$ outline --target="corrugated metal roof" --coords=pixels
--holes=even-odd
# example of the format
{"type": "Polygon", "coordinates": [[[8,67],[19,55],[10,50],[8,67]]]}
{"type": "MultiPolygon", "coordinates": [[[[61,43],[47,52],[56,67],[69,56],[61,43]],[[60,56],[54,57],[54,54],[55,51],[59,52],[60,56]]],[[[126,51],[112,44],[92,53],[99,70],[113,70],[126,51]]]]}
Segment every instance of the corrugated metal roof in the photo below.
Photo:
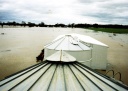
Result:
{"type": "Polygon", "coordinates": [[[72,34],[72,36],[76,36],[82,41],[88,43],[99,45],[108,47],[109,46],[105,44],[89,36],[82,35],[78,34],[72,34]]]}
{"type": "MultiPolygon", "coordinates": [[[[83,35],[74,33],[72,34],[67,34],[73,37],[74,38],[78,39],[80,41],[87,43],[94,44],[102,46],[104,46],[108,47],[109,46],[105,44],[89,36],[85,35],[83,35]]],[[[57,40],[62,38],[66,36],[67,35],[62,35],[58,36],[55,40],[52,41],[57,41],[57,40]]]]}
{"type": "Polygon", "coordinates": [[[86,50],[90,50],[90,48],[82,43],[78,41],[80,40],[76,38],[71,36],[72,35],[66,35],[61,37],[60,37],[55,40],[52,41],[52,42],[45,46],[45,47],[49,49],[60,50],[65,50],[78,51],[83,50],[81,51],[86,50]]]}
{"type": "Polygon", "coordinates": [[[113,80],[108,77],[104,75],[100,74],[84,65],[78,62],[58,62],[44,61],[26,69],[15,74],[1,81],[0,82],[0,91],[5,91],[9,90],[18,91],[25,91],[29,90],[32,91],[86,91],[84,90],[89,91],[128,91],[128,87],[117,82],[118,81],[113,80]]]}
{"type": "Polygon", "coordinates": [[[76,58],[75,58],[69,54],[61,50],[62,51],[59,51],[46,58],[46,60],[53,61],[58,61],[67,62],[71,62],[76,61],[76,58]]]}

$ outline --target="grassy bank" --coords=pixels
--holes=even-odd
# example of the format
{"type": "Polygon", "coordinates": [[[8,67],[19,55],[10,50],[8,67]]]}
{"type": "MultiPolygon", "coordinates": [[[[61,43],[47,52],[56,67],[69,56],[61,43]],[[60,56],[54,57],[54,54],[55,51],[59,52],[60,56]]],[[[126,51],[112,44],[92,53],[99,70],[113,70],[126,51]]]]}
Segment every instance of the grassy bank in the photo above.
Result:
{"type": "Polygon", "coordinates": [[[86,29],[91,29],[92,30],[105,32],[114,33],[128,33],[128,29],[123,29],[111,28],[88,28],[86,29]]]}

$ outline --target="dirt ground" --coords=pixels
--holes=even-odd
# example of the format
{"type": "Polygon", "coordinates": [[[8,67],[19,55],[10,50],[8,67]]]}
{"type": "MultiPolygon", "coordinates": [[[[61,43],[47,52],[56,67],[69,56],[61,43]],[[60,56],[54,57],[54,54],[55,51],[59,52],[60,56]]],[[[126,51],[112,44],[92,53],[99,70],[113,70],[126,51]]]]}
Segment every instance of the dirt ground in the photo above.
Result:
{"type": "MultiPolygon", "coordinates": [[[[119,72],[121,73],[121,79],[123,82],[123,83],[128,85],[128,78],[127,80],[128,72],[128,34],[119,34],[113,35],[112,33],[108,33],[96,32],[84,29],[77,28],[71,29],[73,28],[0,28],[0,80],[4,79],[5,77],[10,75],[19,71],[35,64],[36,64],[36,56],[39,55],[39,54],[43,48],[43,46],[50,42],[51,41],[59,35],[63,34],[76,33],[77,33],[90,36],[108,45],[109,46],[108,51],[108,62],[107,71],[112,69],[113,71],[114,69],[114,73],[119,72]]],[[[119,75],[116,75],[115,78],[118,79],[119,79],[119,75]]],[[[110,71],[110,73],[106,74],[109,76],[112,76],[110,71]]]]}

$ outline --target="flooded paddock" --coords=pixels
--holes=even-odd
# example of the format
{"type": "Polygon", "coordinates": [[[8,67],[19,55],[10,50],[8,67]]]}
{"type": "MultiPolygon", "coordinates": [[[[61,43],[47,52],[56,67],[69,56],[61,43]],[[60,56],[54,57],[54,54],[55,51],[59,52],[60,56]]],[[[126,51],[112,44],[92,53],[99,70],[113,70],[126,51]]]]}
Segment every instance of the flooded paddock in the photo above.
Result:
{"type": "MultiPolygon", "coordinates": [[[[118,34],[114,35],[111,33],[96,32],[92,30],[83,29],[79,28],[42,28],[38,27],[28,28],[29,27],[24,28],[20,27],[22,28],[0,28],[0,80],[7,76],[17,72],[30,66],[36,64],[36,58],[39,54],[43,48],[43,46],[50,42],[59,35],[63,34],[76,33],[82,34],[84,35],[88,35],[108,45],[109,46],[108,51],[108,65],[107,70],[113,69],[116,72],[121,72],[123,82],[128,85],[128,79],[127,81],[128,71],[128,34],[118,34]]],[[[118,74],[117,76],[117,80],[119,78],[118,74]]],[[[109,76],[112,74],[108,74],[109,76]]]]}

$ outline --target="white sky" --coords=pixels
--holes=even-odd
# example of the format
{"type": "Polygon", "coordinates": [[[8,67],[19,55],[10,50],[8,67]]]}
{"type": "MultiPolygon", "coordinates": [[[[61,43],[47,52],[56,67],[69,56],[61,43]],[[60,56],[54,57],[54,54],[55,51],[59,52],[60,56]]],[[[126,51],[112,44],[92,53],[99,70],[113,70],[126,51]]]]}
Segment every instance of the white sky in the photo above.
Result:
{"type": "Polygon", "coordinates": [[[128,0],[0,0],[0,21],[17,21],[19,22],[24,21],[28,22],[28,21],[37,23],[42,22],[46,23],[47,24],[51,24],[62,23],[66,24],[73,23],[90,23],[109,24],[128,24],[128,0]]]}

